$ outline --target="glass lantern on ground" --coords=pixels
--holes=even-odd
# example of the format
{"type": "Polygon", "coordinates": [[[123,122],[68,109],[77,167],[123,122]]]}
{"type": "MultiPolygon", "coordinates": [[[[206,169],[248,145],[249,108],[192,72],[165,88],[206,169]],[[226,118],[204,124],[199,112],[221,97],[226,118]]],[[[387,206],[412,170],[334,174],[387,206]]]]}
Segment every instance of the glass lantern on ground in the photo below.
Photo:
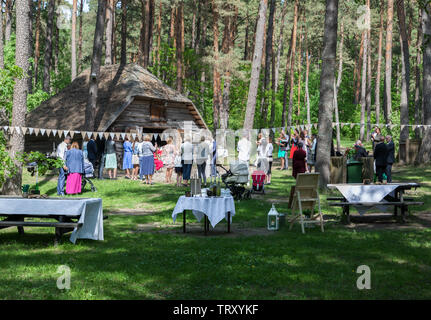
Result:
{"type": "Polygon", "coordinates": [[[275,208],[274,204],[273,204],[271,209],[268,213],[268,218],[267,225],[268,223],[267,229],[271,231],[275,231],[279,230],[279,223],[280,215],[275,208]]]}

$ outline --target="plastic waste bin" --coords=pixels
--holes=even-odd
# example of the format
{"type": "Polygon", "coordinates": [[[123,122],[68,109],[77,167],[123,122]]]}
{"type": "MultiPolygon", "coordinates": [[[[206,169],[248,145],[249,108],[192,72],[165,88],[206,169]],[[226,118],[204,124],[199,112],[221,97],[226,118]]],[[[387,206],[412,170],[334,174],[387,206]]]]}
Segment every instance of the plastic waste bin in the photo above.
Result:
{"type": "Polygon", "coordinates": [[[362,166],[363,166],[362,162],[353,160],[351,160],[347,162],[347,183],[361,183],[363,182],[362,175],[362,166]]]}

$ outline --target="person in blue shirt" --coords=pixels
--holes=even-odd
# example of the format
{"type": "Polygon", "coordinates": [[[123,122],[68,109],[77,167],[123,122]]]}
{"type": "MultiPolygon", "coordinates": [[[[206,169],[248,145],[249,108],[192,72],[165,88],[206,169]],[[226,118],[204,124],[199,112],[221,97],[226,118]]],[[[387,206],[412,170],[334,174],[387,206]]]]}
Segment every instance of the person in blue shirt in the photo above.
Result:
{"type": "Polygon", "coordinates": [[[64,169],[67,173],[66,192],[68,194],[77,194],[81,193],[82,178],[82,174],[84,174],[84,159],[83,152],[79,148],[78,142],[72,142],[71,149],[66,152],[65,159],[65,164],[64,169]]]}
{"type": "Polygon", "coordinates": [[[126,174],[125,178],[127,179],[131,179],[131,171],[133,168],[132,160],[133,148],[132,144],[126,136],[123,145],[124,152],[123,159],[123,170],[126,170],[126,174]]]}

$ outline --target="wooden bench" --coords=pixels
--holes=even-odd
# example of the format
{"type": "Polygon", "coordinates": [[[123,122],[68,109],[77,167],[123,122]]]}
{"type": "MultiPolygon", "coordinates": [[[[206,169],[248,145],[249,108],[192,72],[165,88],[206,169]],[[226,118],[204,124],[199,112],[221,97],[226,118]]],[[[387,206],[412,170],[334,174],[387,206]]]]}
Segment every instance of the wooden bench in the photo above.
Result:
{"type": "MultiPolygon", "coordinates": [[[[423,202],[413,201],[409,200],[409,201],[385,202],[346,202],[345,200],[341,202],[337,202],[327,203],[331,206],[338,206],[343,208],[343,214],[346,218],[348,223],[350,223],[350,206],[361,206],[365,207],[382,206],[394,206],[395,209],[400,208],[401,210],[401,222],[404,223],[405,221],[405,214],[409,206],[414,206],[423,205],[423,202]]],[[[397,216],[397,210],[394,211],[394,216],[397,216]]]]}
{"type": "MultiPolygon", "coordinates": [[[[55,227],[55,237],[54,244],[57,245],[61,240],[62,235],[69,232],[73,231],[76,227],[80,227],[83,223],[73,222],[72,219],[79,219],[79,217],[71,217],[59,216],[55,217],[51,216],[49,218],[54,218],[58,220],[58,222],[46,222],[26,221],[24,220],[26,216],[7,216],[7,218],[0,221],[0,229],[12,227],[17,227],[19,235],[24,235],[24,227],[55,227]]],[[[43,216],[39,218],[47,218],[43,216]]]]}

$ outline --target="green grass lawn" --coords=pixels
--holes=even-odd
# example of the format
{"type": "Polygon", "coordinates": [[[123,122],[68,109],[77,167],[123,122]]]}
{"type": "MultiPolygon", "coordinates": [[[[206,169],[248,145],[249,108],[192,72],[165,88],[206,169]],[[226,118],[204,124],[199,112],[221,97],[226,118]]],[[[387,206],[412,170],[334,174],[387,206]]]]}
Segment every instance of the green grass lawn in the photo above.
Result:
{"type": "MultiPolygon", "coordinates": [[[[206,237],[176,233],[138,232],[139,225],[158,222],[164,225],[173,225],[171,214],[178,197],[184,193],[185,189],[161,184],[146,186],[134,181],[120,179],[116,181],[95,181],[98,193],[85,192],[84,197],[102,197],[105,214],[126,208],[148,211],[150,215],[111,215],[104,221],[105,241],[78,240],[76,246],[70,243],[66,234],[58,247],[53,246],[54,229],[50,228],[27,228],[25,236],[19,236],[14,228],[0,230],[0,299],[431,299],[431,229],[392,230],[351,230],[336,222],[326,225],[325,233],[321,233],[319,228],[309,228],[304,236],[298,224],[291,232],[286,227],[270,235],[228,236],[221,234],[206,237]],[[56,288],[57,269],[61,264],[71,267],[71,289],[62,291],[56,288]],[[371,270],[371,290],[358,290],[356,268],[361,265],[368,265],[371,270]]],[[[285,200],[288,188],[295,183],[289,172],[274,170],[274,177],[266,195],[247,201],[236,202],[236,214],[233,220],[237,227],[266,228],[266,216],[273,201],[280,212],[287,212],[287,204],[278,201],[285,200]]],[[[412,168],[395,169],[395,180],[424,182],[424,187],[415,192],[415,196],[425,202],[424,206],[415,210],[430,211],[431,168],[412,168]]],[[[54,196],[56,192],[56,178],[48,176],[41,182],[41,192],[54,196]]],[[[328,207],[322,195],[323,214],[331,214],[338,220],[340,210],[328,207]]],[[[33,184],[34,178],[24,174],[24,182],[33,184]]],[[[180,216],[176,224],[180,230],[183,221],[180,216]]],[[[187,221],[194,222],[194,218],[190,215],[187,221]]]]}

